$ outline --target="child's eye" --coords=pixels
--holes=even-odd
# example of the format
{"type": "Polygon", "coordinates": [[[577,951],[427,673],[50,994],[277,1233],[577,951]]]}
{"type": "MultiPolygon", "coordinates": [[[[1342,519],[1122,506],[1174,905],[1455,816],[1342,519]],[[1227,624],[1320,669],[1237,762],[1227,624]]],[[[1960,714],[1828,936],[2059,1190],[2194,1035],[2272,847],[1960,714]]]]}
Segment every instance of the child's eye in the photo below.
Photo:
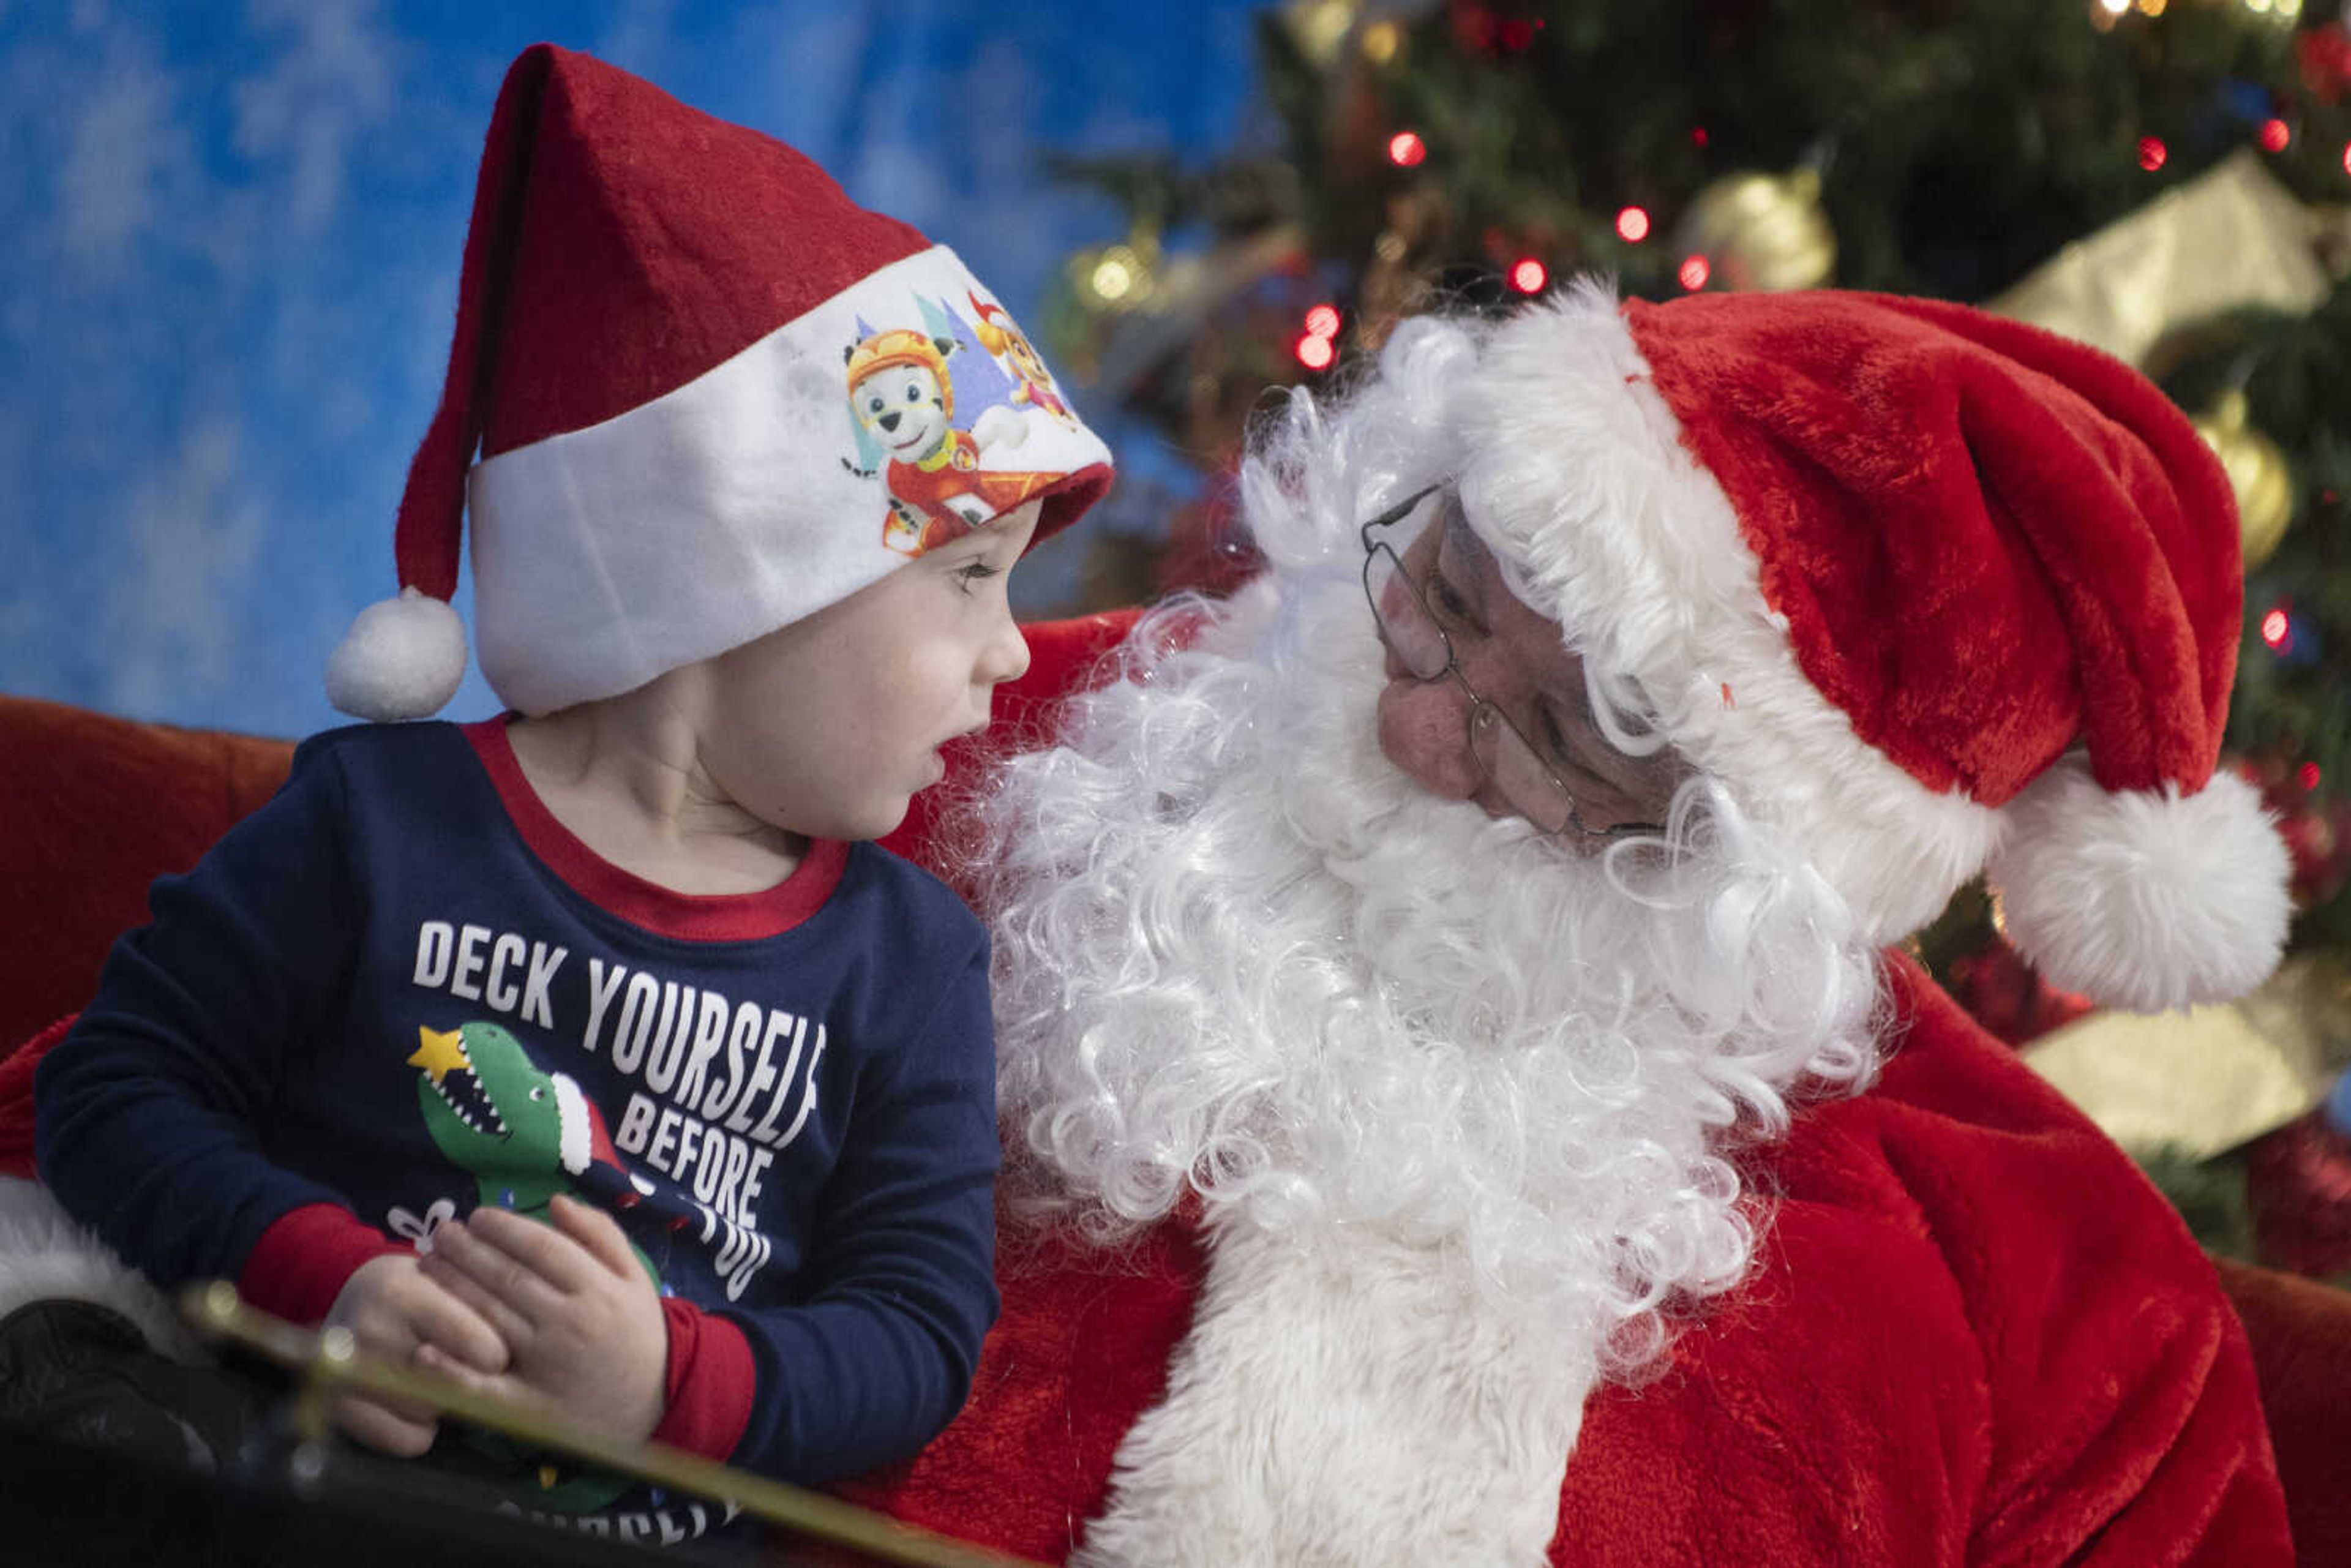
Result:
{"type": "Polygon", "coordinates": [[[972,562],[957,570],[956,576],[962,590],[967,593],[973,591],[978,583],[1001,574],[1000,570],[982,562],[972,562]]]}

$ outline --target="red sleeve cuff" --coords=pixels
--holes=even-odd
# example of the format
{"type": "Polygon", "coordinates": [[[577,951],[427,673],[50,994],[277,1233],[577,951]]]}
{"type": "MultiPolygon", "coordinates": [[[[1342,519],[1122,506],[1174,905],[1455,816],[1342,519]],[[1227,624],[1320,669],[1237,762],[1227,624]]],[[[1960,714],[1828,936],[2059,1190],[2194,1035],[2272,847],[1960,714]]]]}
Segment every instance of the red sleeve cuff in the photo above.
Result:
{"type": "Polygon", "coordinates": [[[747,1340],[739,1326],[682,1298],[667,1297],[662,1301],[668,1334],[664,1416],[651,1435],[652,1440],[724,1463],[730,1458],[747,1429],[756,1393],[757,1372],[747,1340]]]}
{"type": "Polygon", "coordinates": [[[316,1203],[289,1210],[266,1229],[248,1255],[237,1282],[240,1294],[254,1306],[295,1323],[308,1325],[321,1322],[350,1276],[362,1265],[379,1256],[411,1250],[405,1244],[393,1241],[338,1204],[316,1203]]]}

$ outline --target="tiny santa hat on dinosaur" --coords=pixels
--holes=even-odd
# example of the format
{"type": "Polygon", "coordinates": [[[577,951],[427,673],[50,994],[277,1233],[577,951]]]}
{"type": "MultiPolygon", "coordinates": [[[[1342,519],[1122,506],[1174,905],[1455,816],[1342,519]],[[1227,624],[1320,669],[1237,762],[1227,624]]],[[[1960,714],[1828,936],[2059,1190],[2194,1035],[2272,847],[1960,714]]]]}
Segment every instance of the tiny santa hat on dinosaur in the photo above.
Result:
{"type": "Polygon", "coordinates": [[[1599,668],[1629,676],[1667,736],[1749,811],[1804,851],[1877,941],[1896,941],[1931,920],[1964,881],[1988,869],[2011,938],[2052,984],[2146,1011],[2241,995],[2275,967],[2290,915],[2287,853],[2250,785],[2216,765],[2238,649],[2242,591],[2239,524],[2225,475],[2189,423],[2144,377],[2106,355],[2039,329],[1947,303],[1838,292],[1696,296],[1654,306],[1586,284],[1525,310],[1494,329],[1459,405],[1464,511],[1530,603],[1552,614],[1599,668]]]}
{"type": "Polygon", "coordinates": [[[329,696],[344,711],[380,720],[423,716],[445,703],[464,672],[465,629],[445,602],[457,586],[462,518],[469,512],[476,631],[485,676],[507,706],[535,714],[630,690],[665,672],[727,651],[844,598],[922,553],[1033,498],[1042,500],[1038,539],[1071,522],[1108,487],[1110,455],[1056,395],[1041,402],[1038,363],[1000,366],[977,335],[970,302],[995,300],[953,254],[903,223],[860,208],[814,163],[778,141],[693,110],[643,81],[588,57],[541,44],[512,65],[493,110],[463,262],[455,335],[441,403],[413,461],[394,534],[401,597],[365,609],[328,664],[329,696]],[[877,337],[906,352],[857,354],[877,337]]]}
{"type": "Polygon", "coordinates": [[[549,1073],[558,1111],[559,1156],[562,1170],[576,1180],[580,1188],[610,1211],[622,1212],[635,1207],[656,1189],[654,1184],[622,1165],[600,1108],[567,1073],[549,1073]]]}

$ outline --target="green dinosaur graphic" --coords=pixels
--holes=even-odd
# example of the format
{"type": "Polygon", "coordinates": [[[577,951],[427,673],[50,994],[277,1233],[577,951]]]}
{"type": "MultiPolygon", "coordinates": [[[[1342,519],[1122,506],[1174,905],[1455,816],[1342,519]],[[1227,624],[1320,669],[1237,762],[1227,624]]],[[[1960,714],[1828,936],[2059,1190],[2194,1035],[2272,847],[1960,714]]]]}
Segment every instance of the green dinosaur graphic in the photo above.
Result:
{"type": "Polygon", "coordinates": [[[419,1028],[420,1048],[405,1061],[420,1070],[418,1096],[427,1130],[449,1160],[476,1175],[479,1201],[545,1220],[552,1197],[574,1190],[564,1157],[563,1092],[555,1076],[539,1069],[511,1034],[495,1023],[475,1021],[448,1032],[419,1028]]]}
{"type": "MultiPolygon", "coordinates": [[[[475,1175],[479,1202],[548,1222],[552,1197],[575,1191],[573,1177],[586,1170],[591,1154],[595,1112],[573,1082],[538,1067],[509,1032],[496,1023],[475,1020],[447,1032],[419,1027],[420,1048],[405,1061],[420,1071],[417,1092],[423,1121],[437,1147],[454,1163],[475,1175]]],[[[467,1439],[509,1478],[520,1501],[554,1511],[579,1512],[611,1504],[633,1484],[630,1478],[582,1465],[568,1457],[525,1449],[499,1434],[468,1430],[467,1439]]],[[[632,1249],[658,1288],[660,1274],[641,1249],[632,1249]]]]}

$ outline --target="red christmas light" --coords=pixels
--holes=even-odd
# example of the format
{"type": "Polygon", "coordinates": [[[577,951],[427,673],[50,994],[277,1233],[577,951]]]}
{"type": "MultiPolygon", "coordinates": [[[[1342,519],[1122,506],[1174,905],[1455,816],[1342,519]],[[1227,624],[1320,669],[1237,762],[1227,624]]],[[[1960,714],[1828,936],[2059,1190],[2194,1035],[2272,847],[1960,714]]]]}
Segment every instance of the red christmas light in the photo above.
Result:
{"type": "Polygon", "coordinates": [[[2283,652],[2291,642],[2292,623],[2284,606],[2272,608],[2264,615],[2261,622],[2261,634],[2265,644],[2273,652],[2283,652]]]}
{"type": "Polygon", "coordinates": [[[1475,0],[1463,0],[1462,4],[1447,7],[1456,41],[1467,52],[1484,52],[1492,47],[1499,21],[1489,8],[1475,0]]]}
{"type": "Polygon", "coordinates": [[[1408,130],[1396,132],[1388,142],[1387,154],[1391,162],[1399,167],[1411,168],[1423,162],[1426,155],[1426,143],[1416,132],[1408,130]]]}
{"type": "Polygon", "coordinates": [[[2140,138],[2137,145],[2138,163],[2143,170],[2151,172],[2158,171],[2168,160],[2168,148],[2160,139],[2150,135],[2140,138]]]}
{"type": "Polygon", "coordinates": [[[2273,154],[2284,152],[2290,143],[2292,136],[2291,128],[2286,120],[2281,118],[2273,117],[2263,122],[2259,133],[2259,140],[2264,150],[2273,154]]]}
{"type": "Polygon", "coordinates": [[[1708,144],[1708,132],[1702,124],[1691,128],[1690,138],[1694,145],[1702,148],[1708,144]]]}
{"type": "Polygon", "coordinates": [[[1509,277],[1511,287],[1522,294],[1533,295],[1540,292],[1548,281],[1547,269],[1539,259],[1530,256],[1520,258],[1510,269],[1509,277]]]}
{"type": "Polygon", "coordinates": [[[1677,279],[1686,290],[1696,292],[1705,287],[1710,277],[1710,265],[1704,255],[1693,255],[1684,258],[1677,270],[1677,279]]]}
{"type": "Polygon", "coordinates": [[[1638,243],[1646,238],[1651,229],[1650,216],[1645,209],[1636,205],[1628,205],[1620,210],[1615,221],[1615,230],[1622,238],[1629,243],[1638,243]]]}
{"type": "Polygon", "coordinates": [[[2346,173],[2351,173],[2351,142],[2346,142],[2344,152],[2343,160],[2346,173]]]}
{"type": "Polygon", "coordinates": [[[1309,370],[1318,371],[1328,368],[1335,361],[1336,350],[1330,338],[1311,333],[1300,336],[1292,350],[1299,361],[1309,370]]]}
{"type": "Polygon", "coordinates": [[[2305,792],[2315,791],[2321,781],[2322,774],[2318,764],[2314,761],[2305,761],[2297,771],[2297,781],[2305,792]]]}
{"type": "Polygon", "coordinates": [[[2340,22],[2332,22],[2295,32],[2294,49],[2304,87],[2322,102],[2332,105],[2341,100],[2346,85],[2351,85],[2351,35],[2340,22]]]}
{"type": "Polygon", "coordinates": [[[1311,308],[1305,316],[1304,329],[1309,336],[1323,339],[1334,339],[1342,325],[1342,316],[1334,305],[1324,303],[1311,308]]]}

